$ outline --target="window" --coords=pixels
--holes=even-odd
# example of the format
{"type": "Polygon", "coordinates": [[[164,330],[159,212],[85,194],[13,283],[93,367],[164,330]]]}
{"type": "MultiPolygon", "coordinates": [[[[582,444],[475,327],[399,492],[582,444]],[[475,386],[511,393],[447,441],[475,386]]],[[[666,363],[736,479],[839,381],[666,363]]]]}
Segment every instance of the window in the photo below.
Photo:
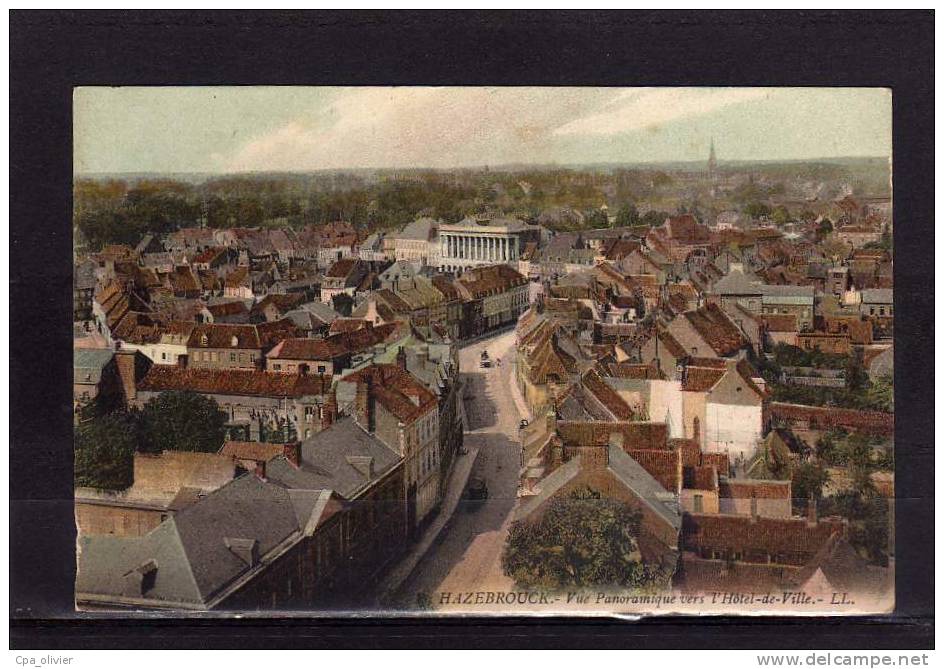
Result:
{"type": "Polygon", "coordinates": [[[324,365],[318,365],[317,368],[319,374],[324,374],[326,371],[326,366],[324,365]]]}
{"type": "Polygon", "coordinates": [[[230,356],[230,362],[231,362],[235,363],[237,360],[237,354],[233,353],[231,353],[230,356]]]}
{"type": "Polygon", "coordinates": [[[697,494],[694,497],[694,513],[703,513],[703,495],[697,494]]]}
{"type": "Polygon", "coordinates": [[[274,371],[281,371],[281,364],[275,363],[273,366],[274,371]]]}
{"type": "Polygon", "coordinates": [[[162,360],[166,360],[167,359],[167,355],[166,352],[162,352],[161,356],[162,360]]]}
{"type": "Polygon", "coordinates": [[[314,411],[314,407],[310,406],[306,406],[304,410],[305,422],[311,423],[313,421],[314,411]]]}

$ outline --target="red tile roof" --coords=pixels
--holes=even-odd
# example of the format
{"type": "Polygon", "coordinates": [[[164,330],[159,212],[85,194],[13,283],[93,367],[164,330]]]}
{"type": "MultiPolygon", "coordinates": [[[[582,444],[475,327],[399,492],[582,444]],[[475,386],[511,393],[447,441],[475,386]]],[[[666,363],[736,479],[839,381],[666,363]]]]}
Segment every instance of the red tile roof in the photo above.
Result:
{"type": "Polygon", "coordinates": [[[665,231],[670,239],[676,243],[687,244],[704,244],[709,242],[710,236],[708,229],[699,223],[693,215],[689,214],[685,214],[679,216],[671,217],[666,220],[664,224],[665,231]]]}
{"type": "Polygon", "coordinates": [[[321,339],[289,338],[283,340],[272,349],[267,355],[267,359],[290,359],[318,361],[323,360],[330,360],[348,353],[348,348],[341,339],[334,337],[321,339]]]}
{"type": "Polygon", "coordinates": [[[409,424],[437,406],[436,396],[421,382],[410,373],[393,364],[373,364],[346,377],[345,382],[371,381],[371,391],[379,404],[405,424],[409,424]]]}
{"type": "Polygon", "coordinates": [[[839,522],[823,520],[812,526],[803,518],[789,519],[719,514],[693,514],[685,513],[683,517],[681,542],[685,549],[697,552],[700,550],[748,554],[755,552],[769,554],[776,563],[801,565],[813,557],[835,532],[841,532],[843,526],[839,522]]]}
{"type": "Polygon", "coordinates": [[[681,487],[681,477],[682,469],[680,452],[664,449],[627,449],[627,453],[669,492],[677,492],[681,487]]]}
{"type": "Polygon", "coordinates": [[[252,325],[220,324],[214,323],[212,324],[199,324],[194,327],[187,344],[188,348],[223,348],[246,349],[262,349],[257,329],[252,325]]]}
{"type": "Polygon", "coordinates": [[[769,407],[771,417],[791,422],[798,421],[808,421],[813,429],[827,429],[835,427],[841,427],[849,429],[857,429],[878,434],[892,434],[894,430],[894,414],[874,411],[865,411],[832,407],[821,407],[775,402],[771,402],[769,407]]]}
{"type": "Polygon", "coordinates": [[[371,325],[370,321],[364,319],[354,318],[336,318],[331,324],[329,330],[331,334],[352,332],[369,326],[371,325]]]}
{"type": "Polygon", "coordinates": [[[355,268],[359,261],[353,258],[343,258],[343,259],[336,261],[328,270],[325,274],[326,277],[339,278],[347,278],[355,268]]]}
{"type": "Polygon", "coordinates": [[[761,316],[761,318],[769,332],[798,332],[797,320],[795,314],[773,314],[761,316]]]}
{"type": "Polygon", "coordinates": [[[613,422],[557,421],[557,431],[562,440],[566,443],[578,446],[603,445],[608,444],[611,434],[618,433],[623,436],[623,450],[640,449],[662,449],[666,447],[668,432],[668,426],[664,423],[642,422],[629,422],[623,421],[613,422]]]}
{"type": "Polygon", "coordinates": [[[719,487],[718,474],[717,469],[712,465],[700,465],[685,468],[684,477],[684,487],[687,489],[705,491],[718,491],[719,487]]]}
{"type": "Polygon", "coordinates": [[[602,379],[597,371],[590,370],[583,375],[581,380],[585,388],[591,392],[617,419],[628,421],[632,420],[636,417],[634,413],[627,403],[621,398],[617,392],[613,389],[602,379]]]}
{"type": "Polygon", "coordinates": [[[698,333],[708,344],[718,356],[730,356],[749,343],[740,330],[720,307],[714,304],[709,304],[704,307],[685,313],[684,316],[698,333]]]}
{"type": "Polygon", "coordinates": [[[235,441],[226,441],[220,451],[220,454],[229,456],[235,459],[246,460],[254,460],[260,462],[266,462],[283,454],[285,449],[283,444],[255,442],[235,441]]]}
{"type": "Polygon", "coordinates": [[[706,368],[688,365],[685,370],[681,387],[683,391],[692,392],[705,392],[711,389],[723,378],[726,373],[725,369],[719,369],[715,367],[706,368]]]}
{"type": "Polygon", "coordinates": [[[244,302],[236,300],[236,301],[214,304],[206,307],[209,312],[215,317],[223,317],[244,314],[248,314],[249,310],[246,306],[244,302]]]}
{"type": "Polygon", "coordinates": [[[221,247],[211,247],[206,249],[193,258],[192,263],[210,263],[220,255],[226,252],[226,249],[221,247]]]}
{"type": "Polygon", "coordinates": [[[732,479],[728,478],[719,484],[719,496],[725,498],[748,499],[754,497],[758,499],[791,499],[791,481],[786,481],[743,479],[732,479]]]}
{"type": "Polygon", "coordinates": [[[266,397],[299,397],[305,395],[323,395],[330,387],[331,377],[307,375],[272,374],[258,370],[239,370],[191,369],[165,365],[153,365],[137,385],[139,391],[161,392],[168,391],[190,391],[198,393],[266,397]]]}

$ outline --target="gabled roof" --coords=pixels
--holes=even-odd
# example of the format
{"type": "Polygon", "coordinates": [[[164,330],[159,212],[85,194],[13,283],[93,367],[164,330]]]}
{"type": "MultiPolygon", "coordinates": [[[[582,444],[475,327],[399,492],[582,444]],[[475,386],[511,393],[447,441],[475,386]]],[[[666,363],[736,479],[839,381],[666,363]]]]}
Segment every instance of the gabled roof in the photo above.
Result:
{"type": "Polygon", "coordinates": [[[618,420],[630,421],[636,418],[635,414],[626,402],[621,398],[617,392],[606,383],[596,370],[590,369],[581,378],[581,382],[608,411],[618,420]]]}
{"type": "Polygon", "coordinates": [[[363,265],[361,260],[354,258],[343,258],[334,262],[325,274],[325,277],[349,279],[354,271],[363,265]]]}
{"type": "Polygon", "coordinates": [[[684,313],[682,317],[686,318],[692,326],[718,356],[727,356],[750,344],[743,334],[722,309],[716,305],[710,303],[705,306],[696,310],[684,313]]]}
{"type": "Polygon", "coordinates": [[[681,457],[681,452],[677,450],[661,449],[631,449],[626,452],[667,491],[675,493],[681,488],[681,476],[682,472],[681,457]]]}
{"type": "Polygon", "coordinates": [[[762,288],[759,277],[752,273],[744,270],[743,266],[732,264],[727,274],[715,282],[712,287],[712,292],[718,295],[758,295],[762,294],[762,288]]]}
{"type": "Polygon", "coordinates": [[[354,383],[370,380],[372,392],[377,402],[398,419],[406,424],[411,423],[437,405],[437,397],[422,382],[410,373],[393,364],[372,364],[345,377],[344,382],[354,383]]]}
{"type": "Polygon", "coordinates": [[[292,338],[284,339],[269,352],[266,357],[271,360],[288,359],[319,361],[332,359],[347,354],[349,351],[342,339],[335,337],[329,337],[322,339],[292,338]]]}
{"type": "Polygon", "coordinates": [[[695,244],[708,243],[710,239],[710,234],[706,226],[700,224],[694,216],[690,214],[684,214],[678,216],[670,217],[665,220],[663,227],[669,238],[678,243],[687,244],[695,244]]]}
{"type": "Polygon", "coordinates": [[[187,343],[188,348],[222,348],[245,349],[261,349],[262,345],[256,327],[252,325],[210,323],[196,325],[191,333],[187,343]]]}
{"type": "Polygon", "coordinates": [[[347,500],[355,499],[374,482],[388,473],[400,463],[401,457],[375,436],[367,432],[350,417],[345,417],[301,443],[300,464],[297,468],[284,457],[275,458],[267,464],[266,474],[269,479],[291,488],[324,488],[332,490],[347,500]]]}

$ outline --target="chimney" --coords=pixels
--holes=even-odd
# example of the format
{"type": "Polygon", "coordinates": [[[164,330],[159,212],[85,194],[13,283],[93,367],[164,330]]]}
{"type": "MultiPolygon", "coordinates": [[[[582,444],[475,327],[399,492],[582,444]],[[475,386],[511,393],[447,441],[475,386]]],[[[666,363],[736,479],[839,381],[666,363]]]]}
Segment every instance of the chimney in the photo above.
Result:
{"type": "Polygon", "coordinates": [[[334,422],[338,410],[337,405],[336,391],[332,388],[326,396],[322,410],[322,415],[321,426],[322,430],[328,429],[334,422]]]}
{"type": "Polygon", "coordinates": [[[623,450],[624,446],[624,442],[625,438],[623,433],[615,430],[610,432],[608,440],[608,446],[623,450]]]}
{"type": "Polygon", "coordinates": [[[369,432],[373,432],[375,428],[374,423],[374,401],[372,389],[372,377],[365,375],[365,378],[357,382],[355,402],[355,416],[357,421],[363,428],[369,432]]]}
{"type": "Polygon", "coordinates": [[[407,357],[405,349],[403,346],[400,346],[396,355],[396,364],[398,368],[404,371],[407,371],[407,357]]]}
{"type": "MultiPolygon", "coordinates": [[[[296,467],[300,467],[300,459],[301,443],[297,441],[283,444],[283,455],[296,467]]],[[[263,478],[265,473],[263,468],[263,478]]]]}
{"type": "Polygon", "coordinates": [[[238,557],[250,567],[256,566],[259,562],[259,548],[258,541],[254,539],[224,537],[224,543],[231,552],[238,557]]]}
{"type": "Polygon", "coordinates": [[[146,373],[148,365],[138,361],[138,355],[135,350],[119,349],[115,353],[116,368],[124,397],[125,403],[129,406],[133,404],[136,399],[136,386],[140,376],[142,376],[146,373]]]}
{"type": "Polygon", "coordinates": [[[811,527],[815,527],[818,523],[818,514],[817,503],[815,495],[811,491],[807,505],[807,524],[811,527]]]}

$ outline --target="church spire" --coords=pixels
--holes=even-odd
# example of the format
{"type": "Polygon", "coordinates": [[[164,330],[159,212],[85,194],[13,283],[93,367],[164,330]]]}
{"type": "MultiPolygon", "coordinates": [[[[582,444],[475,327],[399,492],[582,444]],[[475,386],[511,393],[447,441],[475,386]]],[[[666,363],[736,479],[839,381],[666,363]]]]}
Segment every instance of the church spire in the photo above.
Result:
{"type": "Polygon", "coordinates": [[[708,177],[713,179],[716,175],[716,156],[714,142],[712,136],[710,143],[710,149],[708,163],[708,177]]]}

